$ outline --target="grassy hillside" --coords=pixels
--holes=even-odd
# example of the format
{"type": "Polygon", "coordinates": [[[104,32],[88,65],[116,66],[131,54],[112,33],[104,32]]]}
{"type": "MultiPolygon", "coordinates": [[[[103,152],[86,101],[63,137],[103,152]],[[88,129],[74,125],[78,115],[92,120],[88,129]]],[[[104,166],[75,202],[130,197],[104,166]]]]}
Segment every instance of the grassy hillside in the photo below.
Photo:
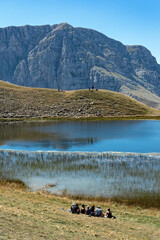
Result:
{"type": "Polygon", "coordinates": [[[31,88],[23,87],[0,81],[0,118],[12,118],[35,117],[101,117],[116,117],[139,116],[160,116],[160,111],[149,107],[125,95],[115,92],[105,90],[93,91],[86,90],[82,90],[59,92],[56,90],[49,89],[31,88]]]}
{"type": "MultiPolygon", "coordinates": [[[[84,201],[85,204],[91,206],[91,204],[100,205],[104,213],[109,206],[115,216],[116,214],[116,219],[108,219],[104,218],[88,217],[84,215],[73,215],[65,210],[69,209],[72,202],[72,199],[50,195],[40,192],[27,192],[20,183],[16,188],[16,183],[12,184],[6,183],[8,184],[0,184],[0,235],[1,239],[15,239],[19,240],[24,239],[32,240],[47,239],[71,239],[76,240],[83,239],[87,240],[104,239],[112,239],[121,240],[119,239],[151,240],[160,238],[160,211],[157,209],[143,209],[137,206],[130,207],[112,202],[102,202],[84,201]]],[[[83,201],[78,201],[79,205],[83,203],[83,201]]]]}

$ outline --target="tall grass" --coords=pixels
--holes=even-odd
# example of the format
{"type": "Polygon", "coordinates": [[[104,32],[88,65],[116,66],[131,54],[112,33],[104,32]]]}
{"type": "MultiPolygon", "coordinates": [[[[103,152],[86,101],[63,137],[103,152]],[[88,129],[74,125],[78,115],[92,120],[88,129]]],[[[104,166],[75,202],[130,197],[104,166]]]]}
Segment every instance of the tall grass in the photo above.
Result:
{"type": "Polygon", "coordinates": [[[26,189],[27,187],[25,183],[21,180],[17,179],[3,178],[3,176],[0,180],[0,186],[12,188],[14,189],[14,188],[18,189],[16,188],[22,189],[26,189]]]}
{"type": "Polygon", "coordinates": [[[160,194],[154,193],[151,195],[150,193],[146,192],[141,193],[141,195],[138,195],[134,197],[127,196],[127,194],[125,197],[119,196],[108,198],[100,196],[96,196],[80,195],[73,195],[71,194],[65,190],[62,192],[62,196],[67,198],[72,199],[76,201],[84,201],[101,202],[111,202],[115,204],[124,204],[130,206],[135,206],[145,208],[155,208],[160,209],[160,194]]]}

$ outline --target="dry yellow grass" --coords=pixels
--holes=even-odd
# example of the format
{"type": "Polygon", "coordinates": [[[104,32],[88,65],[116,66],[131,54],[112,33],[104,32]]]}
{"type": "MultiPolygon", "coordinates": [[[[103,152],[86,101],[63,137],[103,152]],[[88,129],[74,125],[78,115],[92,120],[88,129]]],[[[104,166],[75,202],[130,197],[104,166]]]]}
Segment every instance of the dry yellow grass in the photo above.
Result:
{"type": "MultiPolygon", "coordinates": [[[[20,239],[18,240],[27,239],[31,240],[48,239],[73,239],[77,240],[82,239],[88,240],[101,239],[125,239],[146,240],[144,239],[156,240],[160,239],[160,211],[155,209],[142,209],[138,207],[128,207],[124,205],[118,205],[111,202],[95,202],[96,206],[100,204],[103,210],[106,210],[110,206],[117,219],[112,219],[89,217],[82,215],[73,215],[65,210],[71,207],[72,199],[69,199],[46,194],[42,192],[29,192],[25,190],[17,188],[12,189],[12,186],[0,186],[0,239],[6,240],[7,239],[20,239]]],[[[90,205],[93,203],[85,200],[85,203],[90,205]]]]}
{"type": "Polygon", "coordinates": [[[59,92],[57,90],[49,89],[32,88],[24,87],[17,86],[6,82],[0,81],[0,118],[6,118],[45,117],[68,117],[72,118],[93,117],[110,117],[147,116],[160,116],[160,111],[149,107],[139,102],[134,99],[120,93],[103,90],[96,91],[82,90],[59,92]]]}

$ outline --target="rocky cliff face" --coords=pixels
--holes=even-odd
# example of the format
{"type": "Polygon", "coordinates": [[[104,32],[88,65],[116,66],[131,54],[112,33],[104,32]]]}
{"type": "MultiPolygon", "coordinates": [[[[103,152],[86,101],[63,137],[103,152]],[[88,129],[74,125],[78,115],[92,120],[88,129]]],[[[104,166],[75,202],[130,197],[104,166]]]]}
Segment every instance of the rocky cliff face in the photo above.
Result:
{"type": "Polygon", "coordinates": [[[59,88],[65,90],[82,89],[94,85],[95,88],[100,88],[122,92],[145,102],[144,91],[150,98],[148,105],[160,107],[160,79],[160,65],[157,64],[156,60],[147,49],[141,46],[125,46],[119,42],[109,38],[99,32],[89,29],[79,28],[75,28],[65,23],[56,25],[13,27],[9,27],[0,29],[0,79],[24,86],[54,88],[59,88]],[[144,89],[143,94],[139,89],[144,89]]]}

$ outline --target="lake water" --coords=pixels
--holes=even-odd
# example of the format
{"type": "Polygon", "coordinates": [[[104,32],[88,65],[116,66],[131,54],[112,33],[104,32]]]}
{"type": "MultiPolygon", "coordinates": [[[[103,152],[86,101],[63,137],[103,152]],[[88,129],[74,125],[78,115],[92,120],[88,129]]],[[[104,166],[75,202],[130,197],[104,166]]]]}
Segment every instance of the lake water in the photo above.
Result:
{"type": "Polygon", "coordinates": [[[119,196],[131,197],[136,195],[138,196],[146,192],[151,195],[160,194],[160,121],[107,121],[105,122],[63,122],[59,123],[55,122],[23,123],[0,124],[0,176],[22,179],[26,184],[34,189],[43,188],[48,184],[56,184],[56,187],[46,189],[59,194],[65,191],[72,194],[88,195],[108,197],[119,196]]]}
{"type": "Polygon", "coordinates": [[[0,125],[0,149],[24,150],[29,151],[35,151],[39,150],[48,151],[85,151],[104,152],[108,151],[129,152],[147,153],[152,152],[160,152],[160,121],[108,121],[104,122],[72,122],[50,123],[25,123],[3,124],[0,125]]]}

